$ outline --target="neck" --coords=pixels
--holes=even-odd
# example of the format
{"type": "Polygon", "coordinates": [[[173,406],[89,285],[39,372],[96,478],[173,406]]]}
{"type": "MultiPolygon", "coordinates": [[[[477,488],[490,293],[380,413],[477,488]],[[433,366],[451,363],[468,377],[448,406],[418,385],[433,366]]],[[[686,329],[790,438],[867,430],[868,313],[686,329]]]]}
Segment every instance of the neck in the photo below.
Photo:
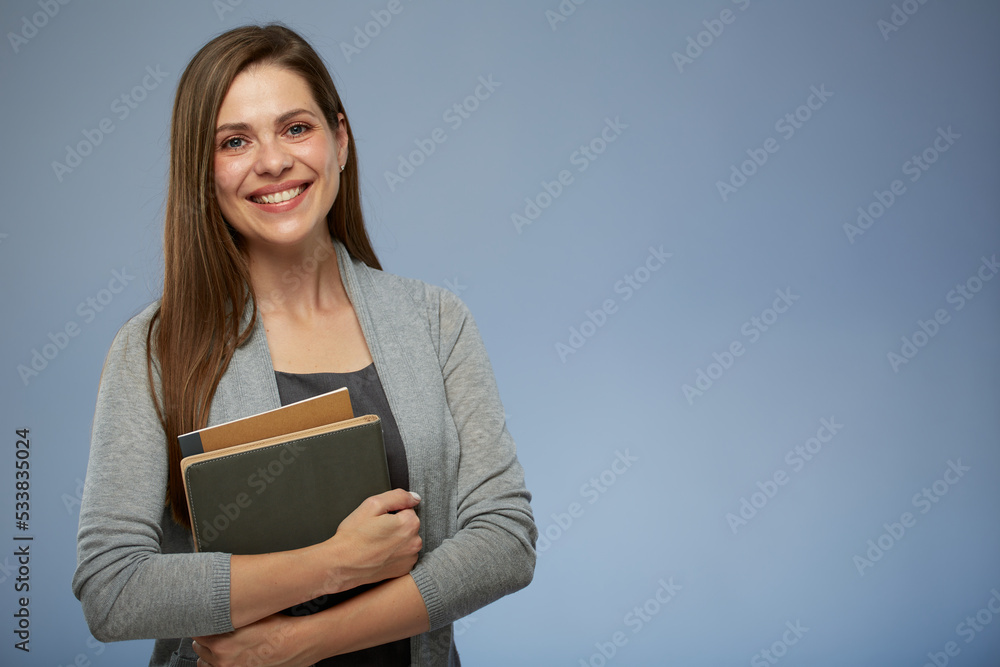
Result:
{"type": "Polygon", "coordinates": [[[306,248],[286,249],[279,251],[248,251],[251,281],[261,314],[276,313],[292,315],[303,315],[340,306],[349,302],[340,275],[336,249],[329,236],[325,235],[321,241],[306,248]]]}

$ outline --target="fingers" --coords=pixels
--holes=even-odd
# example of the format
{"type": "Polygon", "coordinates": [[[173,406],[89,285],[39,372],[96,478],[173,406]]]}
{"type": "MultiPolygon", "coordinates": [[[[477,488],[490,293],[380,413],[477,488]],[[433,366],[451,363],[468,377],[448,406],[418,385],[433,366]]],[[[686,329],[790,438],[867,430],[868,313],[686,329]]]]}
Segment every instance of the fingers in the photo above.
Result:
{"type": "Polygon", "coordinates": [[[413,508],[420,502],[419,495],[400,489],[395,489],[368,498],[339,525],[337,532],[326,544],[330,550],[328,562],[337,563],[336,592],[364,584],[404,575],[411,570],[418,558],[422,545],[420,534],[420,520],[413,508]]]}
{"type": "Polygon", "coordinates": [[[197,667],[209,667],[211,664],[210,660],[212,656],[211,650],[205,645],[197,641],[200,639],[203,641],[207,638],[202,637],[202,638],[194,638],[192,642],[192,651],[198,656],[197,667]]]}
{"type": "Polygon", "coordinates": [[[316,661],[304,662],[303,657],[303,650],[309,649],[298,642],[288,641],[293,635],[292,627],[297,620],[281,615],[272,615],[230,632],[209,636],[193,637],[192,649],[198,657],[197,667],[212,667],[258,665],[297,665],[312,664],[316,661]]]}
{"type": "Polygon", "coordinates": [[[421,545],[419,536],[420,520],[413,508],[417,501],[404,491],[393,491],[366,499],[355,513],[345,519],[338,531],[345,529],[374,544],[381,542],[393,551],[401,549],[405,551],[416,544],[415,551],[419,551],[421,545]]]}
{"type": "Polygon", "coordinates": [[[363,505],[367,505],[371,514],[375,515],[393,512],[397,512],[415,507],[421,500],[419,495],[413,492],[409,492],[402,489],[395,489],[369,498],[364,501],[363,505]]]}

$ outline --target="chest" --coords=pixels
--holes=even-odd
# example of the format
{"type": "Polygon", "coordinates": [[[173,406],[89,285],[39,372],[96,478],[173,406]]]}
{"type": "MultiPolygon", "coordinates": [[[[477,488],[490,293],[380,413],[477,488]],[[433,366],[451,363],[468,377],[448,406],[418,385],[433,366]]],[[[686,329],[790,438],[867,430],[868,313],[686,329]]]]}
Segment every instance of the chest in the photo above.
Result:
{"type": "Polygon", "coordinates": [[[290,373],[314,373],[325,372],[344,373],[356,371],[372,363],[372,357],[355,313],[352,307],[346,306],[329,312],[312,314],[307,318],[275,313],[265,314],[263,320],[273,369],[290,373]]]}

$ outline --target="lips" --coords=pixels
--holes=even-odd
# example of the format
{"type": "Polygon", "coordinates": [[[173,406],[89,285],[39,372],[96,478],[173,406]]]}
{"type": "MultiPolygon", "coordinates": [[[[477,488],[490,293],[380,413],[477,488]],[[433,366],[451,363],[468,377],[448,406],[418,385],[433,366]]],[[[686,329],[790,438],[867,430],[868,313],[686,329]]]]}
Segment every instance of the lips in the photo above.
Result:
{"type": "Polygon", "coordinates": [[[291,200],[298,196],[307,189],[309,184],[305,183],[297,186],[276,192],[264,194],[258,194],[249,196],[250,201],[259,204],[279,204],[291,200]]]}

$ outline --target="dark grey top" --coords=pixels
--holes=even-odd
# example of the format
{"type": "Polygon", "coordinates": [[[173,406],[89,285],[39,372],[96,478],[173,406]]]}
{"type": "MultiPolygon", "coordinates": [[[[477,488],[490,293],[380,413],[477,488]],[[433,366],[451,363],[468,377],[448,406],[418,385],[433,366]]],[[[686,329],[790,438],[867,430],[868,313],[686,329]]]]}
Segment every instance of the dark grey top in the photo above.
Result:
{"type": "Polygon", "coordinates": [[[373,413],[378,416],[382,424],[383,436],[392,488],[401,488],[409,490],[409,475],[406,454],[396,422],[393,416],[374,365],[370,364],[366,367],[353,373],[327,373],[295,374],[275,371],[279,395],[283,406],[344,387],[348,389],[354,417],[373,413]]]}
{"type": "MultiPolygon", "coordinates": [[[[409,489],[408,468],[403,443],[374,365],[370,365],[358,371],[349,373],[323,373],[297,374],[275,371],[277,386],[282,406],[344,387],[348,389],[354,416],[374,414],[381,420],[391,487],[409,489]]],[[[404,667],[410,664],[410,651],[409,638],[320,661],[316,667],[330,667],[343,665],[371,667],[404,667]]],[[[321,604],[306,603],[290,610],[295,615],[303,615],[327,608],[371,587],[363,586],[336,596],[328,596],[330,600],[314,601],[321,604]]]]}

